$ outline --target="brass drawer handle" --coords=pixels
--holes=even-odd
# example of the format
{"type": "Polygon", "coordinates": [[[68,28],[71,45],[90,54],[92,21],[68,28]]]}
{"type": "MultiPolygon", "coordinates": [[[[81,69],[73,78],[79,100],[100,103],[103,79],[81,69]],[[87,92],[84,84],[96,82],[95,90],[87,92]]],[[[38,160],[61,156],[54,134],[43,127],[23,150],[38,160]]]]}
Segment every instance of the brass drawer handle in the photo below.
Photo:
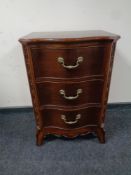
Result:
{"type": "Polygon", "coordinates": [[[82,93],[82,89],[77,89],[77,95],[75,96],[66,96],[65,91],[62,89],[59,91],[61,95],[63,95],[64,98],[68,100],[73,100],[78,98],[80,96],[78,95],[82,93]]]}
{"type": "Polygon", "coordinates": [[[75,120],[73,121],[68,121],[66,120],[66,116],[65,115],[61,115],[61,119],[67,124],[71,125],[77,123],[80,118],[81,118],[81,114],[77,114],[75,120]]]}
{"type": "Polygon", "coordinates": [[[57,60],[64,68],[69,69],[75,69],[76,68],[80,65],[81,61],[82,63],[84,58],[80,56],[80,57],[77,58],[77,61],[75,65],[65,65],[64,62],[64,58],[60,57],[59,56],[57,60]]]}

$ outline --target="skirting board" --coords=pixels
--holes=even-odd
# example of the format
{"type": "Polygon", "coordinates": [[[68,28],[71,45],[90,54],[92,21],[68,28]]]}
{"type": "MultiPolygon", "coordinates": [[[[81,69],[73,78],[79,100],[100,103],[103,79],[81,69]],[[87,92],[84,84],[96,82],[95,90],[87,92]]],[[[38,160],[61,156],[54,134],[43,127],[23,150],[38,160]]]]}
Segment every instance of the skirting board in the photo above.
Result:
{"type": "MultiPolygon", "coordinates": [[[[0,107],[0,113],[4,113],[3,112],[5,113],[12,112],[33,112],[33,107],[31,106],[15,106],[11,107],[0,107]]],[[[108,103],[107,108],[107,110],[127,110],[131,109],[131,102],[122,102],[120,103],[108,103]]]]}

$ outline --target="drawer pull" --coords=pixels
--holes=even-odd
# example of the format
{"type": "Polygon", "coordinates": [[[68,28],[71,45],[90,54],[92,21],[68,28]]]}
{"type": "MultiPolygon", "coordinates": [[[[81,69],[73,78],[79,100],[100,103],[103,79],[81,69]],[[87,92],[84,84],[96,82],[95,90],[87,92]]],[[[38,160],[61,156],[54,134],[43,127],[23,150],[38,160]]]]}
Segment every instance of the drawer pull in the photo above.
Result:
{"type": "Polygon", "coordinates": [[[81,118],[81,114],[77,114],[75,120],[73,121],[68,121],[66,120],[66,116],[65,115],[61,115],[61,119],[67,124],[71,125],[77,123],[80,118],[81,118]]]}
{"type": "Polygon", "coordinates": [[[57,61],[58,59],[58,61],[64,68],[69,69],[74,69],[76,68],[80,65],[81,61],[82,63],[84,58],[82,57],[79,57],[78,56],[77,61],[75,65],[65,65],[64,62],[64,58],[60,57],[58,57],[57,61]]]}
{"type": "Polygon", "coordinates": [[[66,96],[65,91],[62,89],[59,91],[61,95],[63,95],[64,98],[68,100],[73,100],[78,98],[80,96],[78,95],[82,93],[82,89],[77,89],[77,95],[75,96],[66,96]]]}

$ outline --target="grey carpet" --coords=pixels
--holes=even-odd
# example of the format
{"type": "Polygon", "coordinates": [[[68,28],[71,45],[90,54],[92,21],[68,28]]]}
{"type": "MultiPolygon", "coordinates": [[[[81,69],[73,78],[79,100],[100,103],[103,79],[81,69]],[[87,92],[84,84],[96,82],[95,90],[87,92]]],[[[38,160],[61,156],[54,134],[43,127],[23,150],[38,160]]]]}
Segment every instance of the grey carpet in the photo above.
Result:
{"type": "Polygon", "coordinates": [[[87,136],[83,137],[79,137],[73,140],[53,137],[48,137],[44,145],[38,148],[35,144],[35,127],[33,114],[31,111],[1,112],[0,115],[0,175],[131,175],[131,109],[122,110],[118,109],[112,109],[107,111],[106,128],[106,137],[107,139],[106,144],[100,144],[96,138],[87,136]]]}

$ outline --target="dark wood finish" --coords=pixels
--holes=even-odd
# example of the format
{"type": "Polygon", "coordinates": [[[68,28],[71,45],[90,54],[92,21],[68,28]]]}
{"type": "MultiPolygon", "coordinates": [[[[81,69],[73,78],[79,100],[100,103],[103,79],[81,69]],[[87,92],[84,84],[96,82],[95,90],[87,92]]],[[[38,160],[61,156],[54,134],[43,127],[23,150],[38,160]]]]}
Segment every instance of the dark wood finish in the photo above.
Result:
{"type": "Polygon", "coordinates": [[[87,107],[80,109],[73,109],[73,108],[69,110],[70,109],[64,110],[64,109],[62,110],[61,108],[53,109],[50,108],[42,110],[43,119],[44,127],[52,128],[65,129],[70,129],[79,128],[87,126],[97,126],[99,125],[98,120],[99,122],[98,115],[100,111],[100,106],[96,106],[98,107],[87,107]],[[67,122],[74,121],[72,122],[76,121],[76,116],[79,114],[81,114],[81,117],[76,123],[72,124],[66,124],[61,118],[62,115],[65,115],[66,117],[67,122]]]}
{"type": "Polygon", "coordinates": [[[89,46],[87,42],[87,46],[80,47],[76,46],[69,46],[73,48],[65,48],[67,47],[66,45],[55,48],[53,48],[57,46],[55,45],[50,48],[45,48],[43,43],[42,45],[36,46],[37,47],[32,46],[31,51],[31,53],[33,61],[35,77],[38,78],[42,77],[46,77],[73,78],[86,76],[97,75],[102,75],[104,74],[105,66],[105,61],[106,57],[105,52],[107,44],[97,45],[99,44],[91,43],[93,44],[89,46]],[[65,65],[75,65],[78,57],[81,57],[79,56],[83,56],[83,61],[76,69],[68,70],[67,69],[63,69],[63,67],[59,62],[58,64],[57,58],[61,57],[65,59],[64,60],[65,65]]]}
{"type": "Polygon", "coordinates": [[[90,30],[86,31],[74,31],[52,32],[36,32],[30,33],[30,34],[25,36],[20,39],[20,42],[25,43],[30,43],[43,42],[65,42],[73,42],[90,41],[97,41],[106,40],[117,41],[120,37],[121,36],[112,33],[100,30],[90,30]]]}
{"type": "Polygon", "coordinates": [[[38,84],[37,83],[37,88],[40,105],[40,106],[47,105],[52,105],[65,106],[63,105],[70,106],[79,105],[87,103],[101,103],[102,98],[103,82],[104,82],[103,79],[93,79],[89,81],[81,81],[75,82],[71,81],[67,82],[60,81],[62,82],[52,81],[53,82],[49,81],[42,82],[38,84]],[[71,100],[64,98],[64,95],[61,95],[60,92],[61,89],[65,91],[65,94],[67,98],[71,96],[74,97],[78,94],[77,93],[78,89],[82,89],[82,92],[79,94],[77,99],[73,99],[71,100]]]}
{"type": "Polygon", "coordinates": [[[101,143],[105,143],[105,137],[104,126],[105,114],[108,97],[111,75],[116,43],[120,36],[103,31],[84,31],[80,32],[54,32],[32,33],[18,40],[22,43],[28,77],[34,110],[36,121],[37,134],[36,132],[37,145],[41,145],[43,143],[44,139],[47,134],[52,134],[66,136],[72,138],[82,134],[87,134],[91,132],[95,133],[101,143]],[[64,59],[64,65],[63,65],[57,61],[60,56],[64,59]],[[84,58],[83,62],[77,63],[79,56],[84,58]],[[69,69],[62,66],[72,65],[74,69],[69,69]],[[64,90],[65,95],[60,94],[60,90],[64,90]],[[78,89],[83,91],[79,93],[78,89]]]}

